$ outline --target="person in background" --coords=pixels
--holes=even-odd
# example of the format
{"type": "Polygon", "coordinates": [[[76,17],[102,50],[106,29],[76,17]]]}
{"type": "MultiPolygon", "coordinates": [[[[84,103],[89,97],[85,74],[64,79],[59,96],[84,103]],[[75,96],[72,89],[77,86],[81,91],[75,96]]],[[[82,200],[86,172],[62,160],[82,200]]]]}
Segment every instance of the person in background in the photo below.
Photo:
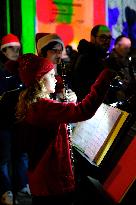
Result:
{"type": "MultiPolygon", "coordinates": [[[[111,69],[116,70],[117,70],[118,74],[115,78],[112,84],[111,88],[108,93],[109,97],[108,99],[110,102],[111,103],[123,101],[126,103],[132,96],[136,96],[135,90],[136,82],[134,74],[134,67],[132,66],[130,54],[131,46],[131,40],[127,37],[123,35],[121,35],[117,37],[114,44],[114,47],[109,56],[107,59],[107,64],[111,69]]],[[[126,104],[126,108],[124,107],[123,109],[127,109],[127,105],[126,104]]]]}
{"type": "Polygon", "coordinates": [[[5,63],[8,60],[17,60],[19,56],[20,52],[20,47],[21,47],[18,37],[13,34],[8,34],[4,36],[3,37],[1,41],[1,51],[2,53],[5,57],[5,63]]]}
{"type": "Polygon", "coordinates": [[[6,65],[10,60],[12,61],[16,61],[18,59],[20,52],[21,45],[17,36],[13,34],[8,34],[4,36],[3,37],[1,41],[0,58],[1,69],[5,74],[7,80],[8,88],[6,89],[10,90],[14,89],[20,85],[21,83],[18,77],[18,73],[17,69],[13,67],[10,71],[6,65]]]}
{"type": "Polygon", "coordinates": [[[125,67],[127,67],[129,63],[129,58],[131,47],[131,40],[127,37],[123,35],[118,36],[115,40],[114,47],[111,52],[108,59],[110,66],[112,66],[113,69],[119,69],[117,70],[121,71],[121,69],[125,69],[125,67]]]}
{"type": "Polygon", "coordinates": [[[72,61],[75,57],[77,55],[77,51],[73,49],[71,45],[67,45],[66,48],[66,53],[69,58],[69,61],[72,61]]]}
{"type": "Polygon", "coordinates": [[[15,108],[17,101],[17,97],[23,86],[18,74],[18,70],[17,67],[9,66],[9,64],[17,60],[19,56],[20,52],[21,45],[19,40],[17,36],[13,34],[8,34],[3,37],[1,41],[0,65],[1,65],[0,70],[0,93],[1,97],[0,102],[0,200],[2,204],[9,205],[13,205],[13,193],[15,189],[21,193],[29,192],[28,184],[28,180],[26,174],[28,161],[26,153],[16,152],[16,149],[14,137],[14,126],[15,120],[14,116],[15,108]],[[16,188],[14,187],[16,183],[16,188]]]}
{"type": "Polygon", "coordinates": [[[19,133],[22,138],[20,149],[26,149],[29,156],[29,168],[28,173],[30,189],[33,197],[32,202],[33,205],[52,205],[56,204],[63,205],[71,205],[73,201],[73,196],[75,189],[75,182],[72,167],[72,162],[70,154],[70,146],[66,125],[68,123],[86,120],[93,116],[103,100],[106,92],[113,77],[113,73],[108,68],[104,68],[95,82],[91,87],[89,93],[82,102],[76,104],[76,95],[69,103],[63,102],[59,102],[50,98],[50,94],[55,92],[56,82],[54,64],[49,59],[37,56],[33,54],[26,54],[19,58],[19,66],[20,78],[27,88],[20,93],[16,116],[20,125],[19,133]]]}
{"type": "Polygon", "coordinates": [[[112,37],[110,30],[106,25],[97,25],[92,28],[90,38],[90,42],[86,41],[88,40],[83,39],[79,42],[78,49],[78,54],[75,61],[72,66],[73,66],[72,71],[72,90],[75,91],[76,95],[77,95],[78,101],[81,101],[89,91],[90,89],[90,85],[94,83],[96,79],[100,72],[104,69],[105,65],[104,64],[106,56],[107,58],[107,53],[110,46],[110,44],[112,37]]]}
{"type": "Polygon", "coordinates": [[[66,66],[67,80],[69,82],[69,86],[72,90],[72,79],[73,69],[72,71],[73,67],[73,66],[75,62],[78,55],[78,52],[77,51],[73,49],[71,45],[67,45],[66,48],[66,53],[68,57],[66,60],[66,66]]]}

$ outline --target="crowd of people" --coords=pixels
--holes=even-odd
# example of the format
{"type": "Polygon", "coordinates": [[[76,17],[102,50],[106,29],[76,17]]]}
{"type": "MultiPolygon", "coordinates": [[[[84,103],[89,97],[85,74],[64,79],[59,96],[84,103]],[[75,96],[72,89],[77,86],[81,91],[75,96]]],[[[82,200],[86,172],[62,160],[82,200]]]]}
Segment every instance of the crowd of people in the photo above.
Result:
{"type": "Polygon", "coordinates": [[[26,194],[32,197],[32,205],[50,205],[57,204],[64,205],[80,204],[80,199],[76,199],[76,184],[73,171],[73,162],[71,158],[71,145],[66,124],[73,123],[86,120],[92,117],[103,101],[104,103],[111,104],[117,102],[122,105],[122,109],[135,114],[135,102],[136,98],[135,87],[136,82],[135,75],[135,61],[133,61],[131,51],[131,40],[126,36],[121,35],[115,39],[114,48],[109,53],[110,44],[112,37],[110,29],[105,25],[97,25],[92,28],[90,36],[90,41],[83,39],[80,41],[76,51],[73,50],[71,46],[67,45],[65,49],[63,41],[57,34],[41,33],[36,33],[36,41],[37,55],[31,53],[25,54],[20,53],[21,44],[17,36],[13,34],[8,34],[1,39],[0,70],[0,111],[1,115],[0,124],[0,195],[1,203],[7,205],[12,205],[17,203],[16,194],[26,194]],[[67,58],[62,59],[62,54],[66,48],[67,58]]]}

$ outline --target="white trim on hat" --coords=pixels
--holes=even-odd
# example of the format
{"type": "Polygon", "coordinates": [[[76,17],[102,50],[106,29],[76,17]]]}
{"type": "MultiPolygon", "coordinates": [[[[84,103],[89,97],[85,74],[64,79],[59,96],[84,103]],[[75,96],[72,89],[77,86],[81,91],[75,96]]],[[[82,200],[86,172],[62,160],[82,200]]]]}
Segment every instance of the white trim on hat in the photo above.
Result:
{"type": "Polygon", "coordinates": [[[37,45],[37,49],[39,54],[41,50],[41,49],[46,46],[50,43],[55,41],[61,44],[63,48],[64,51],[65,47],[61,39],[58,39],[60,38],[56,36],[56,39],[55,36],[50,36],[50,34],[46,36],[44,36],[38,40],[37,45]]]}
{"type": "Polygon", "coordinates": [[[1,45],[1,50],[6,47],[13,46],[21,46],[19,42],[12,42],[5,44],[1,45]]]}

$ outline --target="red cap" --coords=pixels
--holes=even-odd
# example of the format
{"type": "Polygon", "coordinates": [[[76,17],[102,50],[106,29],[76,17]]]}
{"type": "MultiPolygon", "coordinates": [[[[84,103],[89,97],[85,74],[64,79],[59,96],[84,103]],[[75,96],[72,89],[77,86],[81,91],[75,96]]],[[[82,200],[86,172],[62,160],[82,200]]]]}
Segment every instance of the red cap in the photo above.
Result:
{"type": "Polygon", "coordinates": [[[46,58],[43,58],[38,56],[34,54],[28,53],[29,54],[25,54],[18,58],[19,66],[19,71],[20,77],[22,81],[25,85],[27,88],[30,85],[32,81],[36,80],[40,80],[43,75],[47,73],[51,70],[54,69],[54,64],[46,58]]]}
{"type": "Polygon", "coordinates": [[[4,47],[15,46],[20,46],[20,43],[18,37],[15,35],[10,33],[10,34],[5,35],[2,39],[1,44],[1,49],[6,48],[4,47]]]}

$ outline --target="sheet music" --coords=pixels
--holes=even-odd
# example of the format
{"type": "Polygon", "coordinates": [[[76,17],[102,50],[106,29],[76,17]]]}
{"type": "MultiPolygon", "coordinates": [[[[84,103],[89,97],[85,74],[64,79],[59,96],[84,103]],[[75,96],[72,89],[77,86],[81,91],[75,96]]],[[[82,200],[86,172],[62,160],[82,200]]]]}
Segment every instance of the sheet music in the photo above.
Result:
{"type": "Polygon", "coordinates": [[[83,150],[86,155],[93,161],[95,157],[103,145],[109,135],[115,124],[119,118],[121,114],[121,111],[116,108],[109,106],[105,104],[101,104],[101,105],[95,114],[92,118],[86,121],[81,122],[77,123],[77,125],[74,130],[73,135],[73,143],[83,150]]]}

